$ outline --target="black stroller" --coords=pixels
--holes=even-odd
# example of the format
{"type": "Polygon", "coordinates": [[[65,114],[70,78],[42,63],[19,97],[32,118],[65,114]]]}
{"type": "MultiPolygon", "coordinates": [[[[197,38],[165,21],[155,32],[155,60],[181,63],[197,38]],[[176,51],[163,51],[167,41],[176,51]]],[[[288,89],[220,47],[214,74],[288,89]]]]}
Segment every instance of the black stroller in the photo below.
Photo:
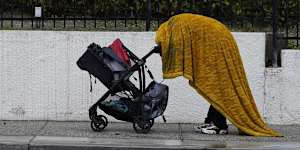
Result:
{"type": "Polygon", "coordinates": [[[128,60],[120,58],[113,47],[101,47],[94,43],[90,44],[84,54],[78,59],[77,64],[81,69],[89,72],[90,76],[92,75],[101,81],[109,90],[93,105],[89,108],[89,116],[91,120],[91,128],[95,131],[100,132],[107,126],[108,122],[107,118],[105,116],[97,114],[97,106],[107,114],[110,115],[119,120],[130,122],[132,122],[134,130],[138,133],[148,133],[153,125],[155,118],[162,116],[164,121],[166,121],[163,115],[167,105],[168,99],[168,86],[154,81],[152,74],[145,65],[146,59],[154,53],[160,53],[160,47],[156,46],[147,54],[141,59],[136,56],[117,39],[115,42],[117,41],[123,50],[119,51],[119,54],[125,55],[128,59],[128,60]],[[138,82],[138,87],[130,81],[130,78],[136,70],[138,74],[138,79],[134,77],[138,82]],[[146,70],[153,81],[146,87],[145,70],[146,70]]]}

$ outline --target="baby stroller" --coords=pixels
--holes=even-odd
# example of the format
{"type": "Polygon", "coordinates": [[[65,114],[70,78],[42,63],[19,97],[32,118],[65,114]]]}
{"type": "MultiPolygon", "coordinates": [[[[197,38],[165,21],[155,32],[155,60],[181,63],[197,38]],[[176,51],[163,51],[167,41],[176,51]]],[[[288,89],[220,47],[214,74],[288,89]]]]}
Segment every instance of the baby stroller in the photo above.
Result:
{"type": "Polygon", "coordinates": [[[147,54],[141,59],[132,53],[129,49],[125,47],[119,39],[117,39],[108,47],[101,47],[94,43],[90,44],[87,49],[77,62],[78,67],[83,70],[89,72],[90,76],[92,75],[101,81],[109,90],[94,104],[89,108],[89,116],[91,120],[91,127],[94,131],[101,132],[108,124],[108,119],[103,115],[97,115],[97,107],[107,114],[112,116],[118,120],[120,120],[133,123],[134,130],[138,133],[148,133],[153,125],[155,118],[162,116],[164,121],[165,121],[163,114],[166,108],[168,100],[168,86],[154,81],[153,76],[149,69],[145,66],[146,59],[154,53],[160,53],[160,47],[156,46],[147,54]],[[153,81],[146,87],[145,70],[146,70],[153,81]],[[131,82],[131,77],[136,71],[138,74],[138,79],[134,77],[138,82],[138,86],[131,82]]]}

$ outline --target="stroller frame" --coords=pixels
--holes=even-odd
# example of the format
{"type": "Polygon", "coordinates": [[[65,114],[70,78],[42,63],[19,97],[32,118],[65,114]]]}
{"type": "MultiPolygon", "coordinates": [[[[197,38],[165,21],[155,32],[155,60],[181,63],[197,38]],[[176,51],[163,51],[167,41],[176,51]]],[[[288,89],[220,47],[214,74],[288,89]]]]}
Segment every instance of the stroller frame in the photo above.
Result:
{"type": "MultiPolygon", "coordinates": [[[[113,80],[111,86],[107,85],[106,86],[108,89],[100,99],[89,108],[89,117],[91,121],[91,127],[94,131],[99,132],[103,130],[108,124],[107,118],[103,115],[97,115],[97,109],[98,107],[103,110],[101,102],[105,101],[110,95],[114,95],[116,93],[124,90],[128,91],[132,91],[133,96],[136,100],[135,104],[137,110],[133,116],[127,117],[122,116],[118,117],[113,116],[119,120],[130,122],[132,122],[134,130],[138,133],[148,133],[153,125],[154,123],[154,118],[159,117],[157,116],[162,116],[164,121],[166,121],[162,113],[166,108],[168,96],[168,86],[163,87],[166,92],[166,101],[162,109],[163,111],[159,114],[150,116],[145,111],[144,105],[149,101],[144,95],[148,90],[149,92],[149,87],[145,88],[145,67],[149,75],[153,81],[153,76],[151,72],[145,66],[146,61],[152,54],[156,53],[160,53],[160,46],[156,46],[148,53],[140,59],[136,55],[123,45],[122,46],[128,55],[129,59],[136,63],[121,74],[118,80],[113,80]],[[139,82],[139,89],[134,84],[129,81],[129,77],[138,70],[139,82]]],[[[77,62],[77,65],[83,70],[87,70],[82,67],[80,63],[79,64],[80,58],[77,62]]],[[[88,47],[99,46],[93,43],[88,47]]],[[[154,84],[154,81],[148,85],[150,86],[154,84]]]]}

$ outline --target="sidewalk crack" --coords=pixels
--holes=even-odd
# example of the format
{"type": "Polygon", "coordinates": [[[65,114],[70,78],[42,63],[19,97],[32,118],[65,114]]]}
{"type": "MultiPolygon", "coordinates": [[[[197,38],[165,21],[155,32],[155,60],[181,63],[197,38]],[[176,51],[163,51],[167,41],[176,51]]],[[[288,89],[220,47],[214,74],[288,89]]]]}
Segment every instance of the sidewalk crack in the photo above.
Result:
{"type": "Polygon", "coordinates": [[[29,140],[28,145],[28,150],[32,149],[30,148],[31,146],[32,141],[36,138],[36,136],[40,134],[40,132],[42,132],[48,124],[49,122],[50,121],[46,121],[44,125],[35,133],[34,132],[31,136],[33,137],[29,140]]]}
{"type": "Polygon", "coordinates": [[[183,141],[182,128],[181,124],[179,123],[178,122],[179,134],[179,140],[183,141]]]}

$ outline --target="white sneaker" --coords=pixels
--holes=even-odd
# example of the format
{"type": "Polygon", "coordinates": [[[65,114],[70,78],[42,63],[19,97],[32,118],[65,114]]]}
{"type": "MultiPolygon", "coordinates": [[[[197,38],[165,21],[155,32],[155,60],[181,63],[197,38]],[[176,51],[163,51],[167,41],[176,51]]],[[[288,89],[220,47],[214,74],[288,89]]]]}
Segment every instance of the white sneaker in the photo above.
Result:
{"type": "Polygon", "coordinates": [[[211,125],[205,128],[201,128],[201,133],[206,134],[218,134],[223,135],[228,134],[228,130],[226,129],[220,129],[214,125],[212,123],[211,125]]]}
{"type": "Polygon", "coordinates": [[[194,125],[194,130],[197,132],[201,132],[202,127],[203,128],[207,128],[205,127],[211,126],[211,123],[202,123],[202,124],[195,126],[194,125]]]}

